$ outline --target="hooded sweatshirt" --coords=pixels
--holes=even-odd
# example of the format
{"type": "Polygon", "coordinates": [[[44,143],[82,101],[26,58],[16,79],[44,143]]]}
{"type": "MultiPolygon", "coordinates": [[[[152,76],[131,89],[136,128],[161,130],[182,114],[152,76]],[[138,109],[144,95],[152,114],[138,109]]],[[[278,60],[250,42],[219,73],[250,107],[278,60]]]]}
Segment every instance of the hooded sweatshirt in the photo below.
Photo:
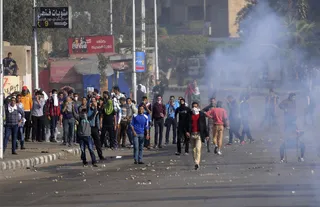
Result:
{"type": "Polygon", "coordinates": [[[86,113],[82,113],[78,114],[74,111],[73,110],[73,115],[75,118],[79,123],[77,130],[79,138],[80,137],[86,137],[91,136],[91,127],[90,122],[86,113]]]}
{"type": "Polygon", "coordinates": [[[179,105],[181,106],[177,108],[175,112],[175,118],[178,118],[178,130],[181,131],[189,132],[190,127],[189,127],[191,116],[191,109],[186,106],[185,107],[185,103],[184,105],[179,105]]]}

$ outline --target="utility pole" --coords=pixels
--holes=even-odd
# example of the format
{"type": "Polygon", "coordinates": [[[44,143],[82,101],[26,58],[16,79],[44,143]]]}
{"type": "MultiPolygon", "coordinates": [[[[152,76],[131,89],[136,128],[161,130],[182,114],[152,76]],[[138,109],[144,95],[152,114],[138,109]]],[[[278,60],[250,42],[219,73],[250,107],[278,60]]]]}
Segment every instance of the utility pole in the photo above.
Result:
{"type": "Polygon", "coordinates": [[[110,19],[110,35],[113,35],[113,0],[110,0],[109,4],[110,2],[110,13],[109,11],[110,19]]]}
{"type": "Polygon", "coordinates": [[[36,8],[36,4],[37,4],[36,0],[33,0],[33,8],[34,14],[33,25],[33,29],[34,47],[34,88],[38,89],[39,87],[39,80],[38,63],[38,52],[37,29],[37,25],[36,18],[37,20],[36,8]]]}
{"type": "Polygon", "coordinates": [[[204,23],[205,23],[207,18],[206,9],[207,5],[206,4],[206,0],[203,0],[203,9],[204,19],[204,23]]]}
{"type": "Polygon", "coordinates": [[[158,36],[157,31],[158,33],[157,26],[157,0],[154,0],[154,19],[155,35],[155,61],[156,77],[157,81],[159,78],[159,72],[158,55],[158,36]]]}
{"type": "Polygon", "coordinates": [[[4,91],[3,87],[4,79],[3,81],[4,76],[3,71],[3,66],[2,62],[3,58],[3,0],[0,0],[0,61],[1,59],[0,68],[0,159],[3,159],[3,154],[4,130],[3,132],[4,126],[3,120],[4,122],[4,113],[3,115],[4,109],[3,103],[4,105],[4,91]]]}
{"type": "Polygon", "coordinates": [[[143,52],[145,52],[146,42],[146,31],[145,16],[145,0],[141,0],[141,47],[143,52]]]}
{"type": "Polygon", "coordinates": [[[132,9],[133,18],[132,16],[133,37],[133,43],[132,56],[133,64],[132,84],[133,96],[133,100],[136,100],[137,98],[137,88],[136,65],[136,29],[135,6],[135,0],[133,0],[132,9]]]}

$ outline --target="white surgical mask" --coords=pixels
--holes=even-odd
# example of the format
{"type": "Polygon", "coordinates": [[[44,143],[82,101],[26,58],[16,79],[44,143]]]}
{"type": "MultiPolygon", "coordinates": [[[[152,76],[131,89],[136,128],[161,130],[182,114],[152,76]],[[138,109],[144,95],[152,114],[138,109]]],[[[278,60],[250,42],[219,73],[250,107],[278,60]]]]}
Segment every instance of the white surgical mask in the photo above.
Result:
{"type": "Polygon", "coordinates": [[[75,101],[78,101],[78,97],[74,97],[75,101]]]}
{"type": "Polygon", "coordinates": [[[192,109],[193,114],[197,114],[195,115],[199,114],[200,110],[199,108],[194,108],[196,107],[192,108],[192,109]]]}

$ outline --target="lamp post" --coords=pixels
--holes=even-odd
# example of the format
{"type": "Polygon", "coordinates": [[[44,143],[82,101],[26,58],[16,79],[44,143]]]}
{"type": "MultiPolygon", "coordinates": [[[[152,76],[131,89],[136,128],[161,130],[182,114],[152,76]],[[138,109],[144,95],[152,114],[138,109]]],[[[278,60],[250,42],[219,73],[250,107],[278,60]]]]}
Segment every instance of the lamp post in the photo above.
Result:
{"type": "Polygon", "coordinates": [[[137,101],[136,99],[137,97],[137,85],[136,68],[136,26],[135,9],[135,0],[133,0],[132,10],[133,14],[132,20],[133,36],[133,43],[132,56],[133,66],[132,81],[133,99],[137,101]]]}

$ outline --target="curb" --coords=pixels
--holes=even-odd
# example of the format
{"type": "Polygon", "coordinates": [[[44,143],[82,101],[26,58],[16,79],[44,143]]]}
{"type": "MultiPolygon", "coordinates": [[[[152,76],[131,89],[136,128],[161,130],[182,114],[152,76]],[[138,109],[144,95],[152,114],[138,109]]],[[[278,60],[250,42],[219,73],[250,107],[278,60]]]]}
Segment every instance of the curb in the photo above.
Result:
{"type": "Polygon", "coordinates": [[[24,168],[33,167],[37,165],[40,165],[55,161],[59,159],[67,154],[71,154],[76,155],[80,154],[81,152],[79,148],[72,148],[74,149],[62,150],[62,152],[40,156],[36,156],[31,158],[24,159],[12,160],[4,161],[0,162],[0,170],[4,171],[5,170],[12,170],[24,168]]]}

